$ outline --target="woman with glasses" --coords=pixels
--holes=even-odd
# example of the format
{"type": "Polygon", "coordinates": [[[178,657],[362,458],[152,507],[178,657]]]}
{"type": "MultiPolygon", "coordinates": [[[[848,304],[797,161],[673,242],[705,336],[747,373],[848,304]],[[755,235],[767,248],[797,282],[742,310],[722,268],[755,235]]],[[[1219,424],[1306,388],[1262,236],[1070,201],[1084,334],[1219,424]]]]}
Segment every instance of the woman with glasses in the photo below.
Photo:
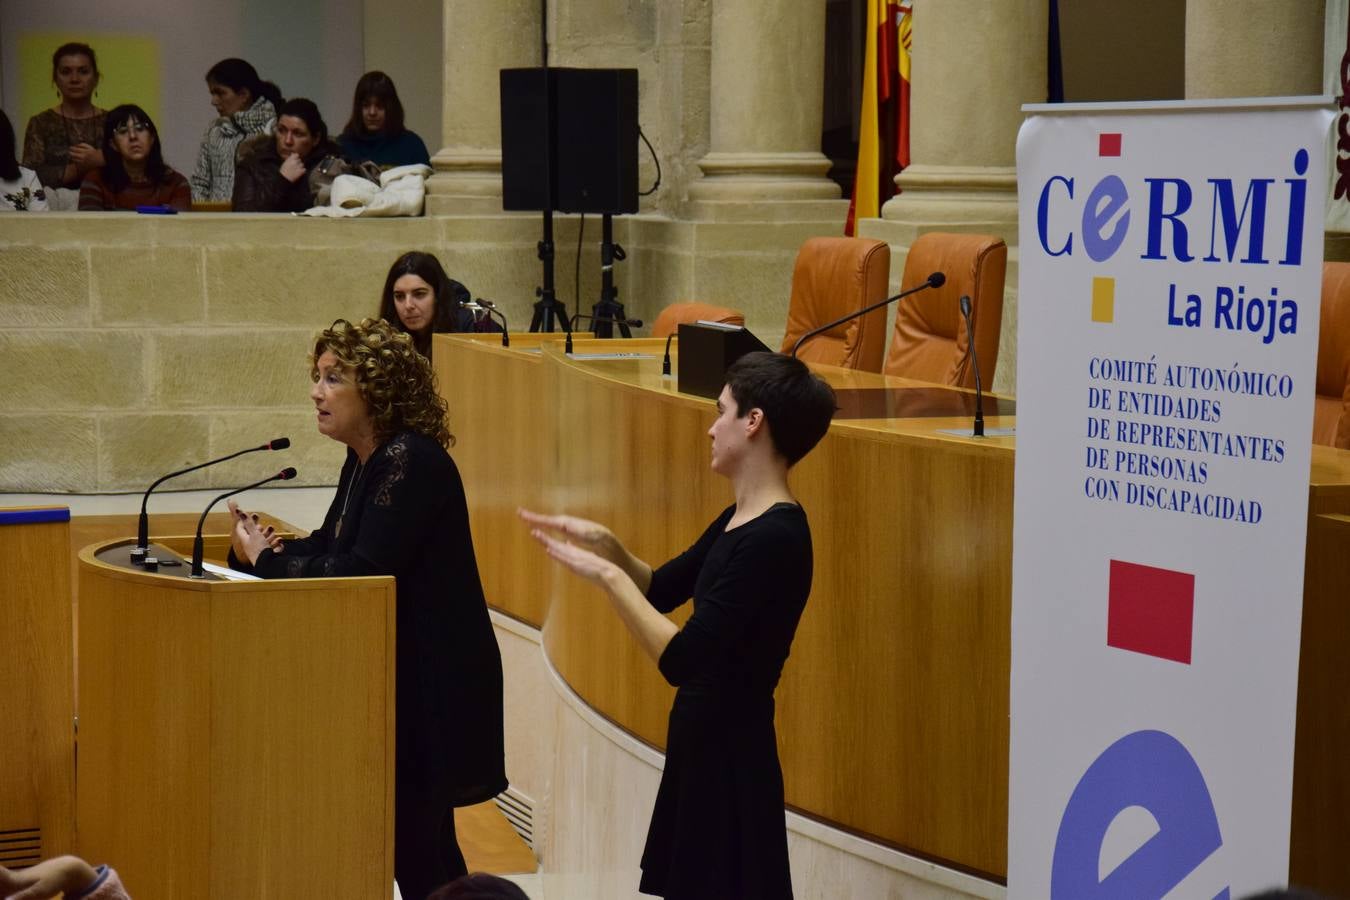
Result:
{"type": "Polygon", "coordinates": [[[104,166],[88,173],[80,187],[79,210],[135,210],[142,206],[165,207],[180,211],[189,210],[191,200],[190,186],[184,176],[166,165],[163,159],[156,128],[147,113],[136,105],[124,104],[108,112],[104,128],[104,166]]]}

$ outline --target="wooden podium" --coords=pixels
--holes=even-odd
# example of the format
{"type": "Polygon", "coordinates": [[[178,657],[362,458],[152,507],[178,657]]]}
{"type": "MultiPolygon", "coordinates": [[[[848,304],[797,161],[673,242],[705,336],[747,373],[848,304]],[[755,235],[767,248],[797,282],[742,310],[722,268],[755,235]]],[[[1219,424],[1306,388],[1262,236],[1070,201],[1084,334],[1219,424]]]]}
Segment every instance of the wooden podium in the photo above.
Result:
{"type": "Polygon", "coordinates": [[[73,851],[74,757],[74,707],[70,581],[70,514],[65,507],[0,509],[0,568],[5,582],[0,591],[0,634],[5,635],[5,648],[0,653],[0,788],[0,866],[13,867],[30,865],[42,858],[73,851]]]}
{"type": "MultiPolygon", "coordinates": [[[[395,585],[392,577],[256,581],[190,580],[186,564],[151,573],[125,565],[130,540],[91,544],[79,554],[77,848],[83,857],[115,866],[136,900],[219,900],[247,897],[314,897],[383,900],[392,892],[395,678],[395,585]]],[[[154,550],[170,558],[183,543],[166,539],[154,550]]]]}

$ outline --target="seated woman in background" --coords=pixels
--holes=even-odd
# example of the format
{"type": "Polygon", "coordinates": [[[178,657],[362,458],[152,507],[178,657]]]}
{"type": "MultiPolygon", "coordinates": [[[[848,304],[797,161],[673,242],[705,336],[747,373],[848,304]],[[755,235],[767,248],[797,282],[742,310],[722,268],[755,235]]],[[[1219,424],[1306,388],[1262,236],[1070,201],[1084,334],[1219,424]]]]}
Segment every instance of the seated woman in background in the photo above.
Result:
{"type": "Polygon", "coordinates": [[[7,116],[0,110],[0,211],[40,211],[49,209],[44,189],[34,171],[19,165],[15,152],[15,133],[7,116]]]}
{"type": "Polygon", "coordinates": [[[274,135],[257,135],[246,140],[239,147],[232,198],[234,211],[273,212],[301,212],[314,206],[314,195],[308,175],[326,156],[339,156],[341,151],[329,138],[327,128],[316,105],[309,99],[295,98],[287,101],[278,109],[274,135]]]}
{"type": "Polygon", "coordinates": [[[94,50],[86,44],[72,42],[60,46],[53,55],[53,81],[60,96],[58,106],[36,114],[28,121],[24,140],[23,165],[34,170],[43,185],[52,190],[48,197],[52,209],[76,209],[76,192],[86,174],[104,164],[103,148],[105,111],[96,107],[92,102],[100,77],[94,50]]]}
{"type": "Polygon", "coordinates": [[[397,330],[410,334],[417,351],[424,356],[431,357],[431,334],[501,330],[489,319],[477,321],[473,312],[461,306],[471,299],[470,291],[462,284],[450,278],[434,255],[412,250],[400,256],[389,270],[381,297],[379,316],[397,330]]]}
{"type": "Polygon", "coordinates": [[[414,164],[431,165],[426,145],[417,134],[404,128],[404,111],[393,82],[384,72],[372,71],[362,76],[356,86],[351,115],[339,139],[343,154],[350,162],[372,161],[382,169],[414,164]]]}
{"type": "Polygon", "coordinates": [[[134,210],[139,206],[166,206],[181,211],[189,210],[191,199],[189,186],[185,177],[164,163],[156,129],[151,119],[138,105],[124,104],[108,112],[105,123],[104,166],[88,173],[80,187],[79,210],[134,210]]]}
{"type": "Polygon", "coordinates": [[[250,135],[271,134],[276,120],[276,110],[284,103],[280,91],[275,84],[261,79],[253,66],[243,59],[227,58],[212,66],[205,76],[212,104],[219,116],[208,127],[202,141],[195,170],[190,179],[193,199],[199,201],[227,201],[231,199],[234,185],[236,152],[241,142],[250,135]]]}
{"type": "Polygon", "coordinates": [[[467,869],[455,837],[453,808],[483,802],[505,790],[502,663],[476,563],[463,483],[447,448],[454,443],[447,425],[447,404],[438,394],[430,362],[416,353],[408,337],[381,321],[367,319],[356,325],[340,319],[314,339],[310,361],[318,431],[348,447],[337,490],[322,526],[306,538],[274,544],[274,538],[230,502],[236,521],[229,564],[268,579],[392,575],[396,580],[395,876],[404,898],[421,898],[467,869]]]}

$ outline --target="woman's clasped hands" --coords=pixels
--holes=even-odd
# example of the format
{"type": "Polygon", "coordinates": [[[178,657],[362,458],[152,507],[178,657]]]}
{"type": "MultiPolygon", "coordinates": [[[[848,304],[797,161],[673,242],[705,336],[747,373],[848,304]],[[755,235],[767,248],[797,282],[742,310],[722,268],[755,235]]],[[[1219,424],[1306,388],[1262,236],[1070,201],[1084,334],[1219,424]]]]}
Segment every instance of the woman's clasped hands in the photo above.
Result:
{"type": "Polygon", "coordinates": [[[282,550],[282,541],[272,525],[263,526],[256,514],[249,514],[240,509],[232,499],[227,504],[234,523],[231,535],[231,544],[237,557],[248,560],[250,564],[256,563],[259,554],[265,549],[269,548],[277,552],[282,550]]]}

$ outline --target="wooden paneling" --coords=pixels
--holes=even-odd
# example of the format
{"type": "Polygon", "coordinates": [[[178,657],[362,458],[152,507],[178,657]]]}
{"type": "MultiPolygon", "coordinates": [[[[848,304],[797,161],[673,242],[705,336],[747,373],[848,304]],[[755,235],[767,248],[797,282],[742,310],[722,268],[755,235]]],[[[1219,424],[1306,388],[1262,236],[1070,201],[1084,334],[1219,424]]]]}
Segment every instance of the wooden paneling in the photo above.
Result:
{"type": "MultiPolygon", "coordinates": [[[[811,521],[815,558],[813,590],[777,695],[780,748],[789,803],[805,813],[901,848],[998,879],[1006,872],[1008,725],[1014,440],[1009,436],[976,440],[940,433],[969,426],[967,419],[918,418],[839,421],[789,478],[811,521]]],[[[610,525],[638,555],[656,565],[684,549],[732,499],[727,483],[709,472],[707,429],[715,416],[713,402],[680,394],[659,371],[663,341],[578,341],[574,358],[564,356],[557,336],[532,340],[537,353],[486,345],[481,339],[437,337],[436,359],[444,384],[472,382],[472,391],[447,390],[462,444],[455,454],[466,481],[480,567],[493,605],[544,627],[544,649],[556,669],[588,704],[643,740],[662,747],[673,692],[628,634],[599,591],[548,562],[513,516],[516,505],[593,517],[610,525]],[[598,351],[637,354],[626,359],[586,359],[598,351]]],[[[1348,870],[1336,846],[1350,835],[1324,826],[1323,806],[1350,810],[1350,786],[1342,764],[1350,738],[1343,698],[1335,697],[1338,733],[1300,699],[1299,777],[1328,794],[1302,814],[1310,794],[1296,794],[1295,819],[1296,861],[1316,857],[1323,867],[1348,870]],[[1308,758],[1304,750],[1328,741],[1330,749],[1308,758]]],[[[1323,612],[1309,613],[1321,636],[1326,647],[1308,646],[1306,664],[1321,672],[1327,696],[1350,681],[1350,665],[1333,652],[1348,634],[1345,576],[1312,576],[1308,584],[1323,612]]],[[[1350,452],[1313,447],[1310,512],[1350,512],[1350,452]]],[[[862,372],[820,368],[836,388],[906,387],[916,383],[862,372]]],[[[1350,554],[1310,539],[1310,554],[1350,554]]],[[[990,418],[990,429],[1014,423],[990,418]]]]}
{"type": "Polygon", "coordinates": [[[182,578],[116,569],[96,560],[89,547],[81,553],[79,823],[79,851],[89,858],[113,861],[138,898],[331,897],[367,898],[387,896],[392,873],[394,662],[394,586],[391,578],[287,580],[257,583],[190,582],[182,578]]]}
{"type": "Polygon", "coordinates": [[[30,855],[48,856],[71,852],[74,847],[74,700],[68,521],[0,525],[0,632],[5,646],[0,652],[0,814],[0,831],[40,830],[41,844],[35,839],[0,843],[0,865],[12,865],[30,855]]]}
{"type": "Polygon", "coordinates": [[[516,507],[536,505],[554,470],[553,447],[544,437],[553,420],[540,371],[541,358],[527,351],[554,336],[512,335],[512,350],[500,349],[498,336],[458,337],[453,340],[475,347],[471,356],[447,350],[449,336],[436,335],[433,358],[442,395],[447,399],[455,445],[449,450],[461,473],[469,503],[471,531],[487,602],[494,608],[539,627],[548,604],[543,567],[518,565],[531,553],[532,542],[517,524],[516,507]]]}
{"type": "Polygon", "coordinates": [[[1350,702],[1347,698],[1350,673],[1346,660],[1350,629],[1350,515],[1311,515],[1309,521],[1300,658],[1291,837],[1290,881],[1336,897],[1350,896],[1350,864],[1344,851],[1350,842],[1350,702]]]}

